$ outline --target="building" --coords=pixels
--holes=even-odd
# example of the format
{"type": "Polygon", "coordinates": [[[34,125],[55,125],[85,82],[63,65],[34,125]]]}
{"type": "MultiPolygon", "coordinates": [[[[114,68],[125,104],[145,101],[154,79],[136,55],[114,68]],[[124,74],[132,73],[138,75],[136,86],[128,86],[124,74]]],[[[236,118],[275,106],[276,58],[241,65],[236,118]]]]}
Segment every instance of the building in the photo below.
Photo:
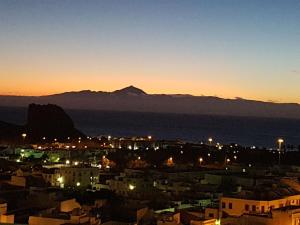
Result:
{"type": "Polygon", "coordinates": [[[266,197],[267,198],[251,198],[249,194],[248,197],[241,198],[235,197],[222,197],[220,201],[220,208],[222,212],[228,215],[233,216],[240,216],[247,213],[256,214],[265,214],[269,213],[272,209],[277,209],[289,206],[300,206],[300,193],[295,195],[285,196],[278,196],[271,199],[266,197]]]}
{"type": "Polygon", "coordinates": [[[12,214],[7,214],[7,203],[0,200],[0,224],[7,224],[5,223],[10,224],[14,224],[14,215],[12,214]]]}
{"type": "Polygon", "coordinates": [[[94,167],[89,167],[74,166],[70,167],[61,167],[58,173],[59,173],[59,177],[57,179],[59,182],[61,187],[90,187],[94,184],[99,182],[99,177],[100,171],[99,169],[94,167]]]}
{"type": "Polygon", "coordinates": [[[39,215],[34,216],[30,216],[28,221],[29,225],[42,225],[40,224],[47,225],[53,225],[74,224],[97,225],[101,224],[100,223],[100,222],[97,218],[92,216],[88,216],[87,213],[82,210],[80,205],[75,199],[71,199],[69,200],[63,201],[60,203],[59,210],[55,209],[50,209],[40,213],[39,215]]]}

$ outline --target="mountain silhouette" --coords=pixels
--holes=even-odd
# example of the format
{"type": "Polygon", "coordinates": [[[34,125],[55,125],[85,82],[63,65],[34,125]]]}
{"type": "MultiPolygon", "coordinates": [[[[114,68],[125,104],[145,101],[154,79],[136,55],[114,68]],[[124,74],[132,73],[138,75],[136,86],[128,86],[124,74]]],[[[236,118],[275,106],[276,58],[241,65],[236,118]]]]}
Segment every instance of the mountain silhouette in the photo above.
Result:
{"type": "Polygon", "coordinates": [[[114,91],[113,93],[116,94],[133,95],[146,95],[147,93],[143,91],[144,90],[138,88],[131,85],[131,86],[126,87],[122,89],[114,91]]]}
{"type": "Polygon", "coordinates": [[[150,112],[163,113],[197,114],[208,115],[244,116],[257,117],[288,118],[295,118],[300,119],[300,105],[295,103],[279,103],[248,100],[240,98],[232,99],[227,99],[210,96],[199,96],[176,94],[172,95],[160,94],[148,94],[143,90],[133,86],[130,86],[125,88],[111,92],[95,91],[88,90],[67,92],[58,94],[43,96],[0,96],[0,106],[12,106],[25,107],[31,103],[42,104],[47,104],[49,103],[59,105],[67,109],[101,110],[122,111],[150,112]]]}

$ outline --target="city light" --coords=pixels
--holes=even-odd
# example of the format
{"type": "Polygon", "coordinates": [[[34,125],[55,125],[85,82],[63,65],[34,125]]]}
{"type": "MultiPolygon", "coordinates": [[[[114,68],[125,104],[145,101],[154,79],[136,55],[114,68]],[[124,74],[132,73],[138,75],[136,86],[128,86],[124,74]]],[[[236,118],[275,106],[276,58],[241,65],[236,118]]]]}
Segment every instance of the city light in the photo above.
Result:
{"type": "Polygon", "coordinates": [[[173,166],[174,165],[173,158],[174,157],[169,157],[167,161],[167,166],[173,166]]]}
{"type": "Polygon", "coordinates": [[[208,141],[210,145],[212,144],[213,140],[214,139],[210,137],[209,139],[208,137],[208,141]]]}
{"type": "Polygon", "coordinates": [[[63,177],[59,177],[58,179],[57,177],[57,180],[59,183],[63,183],[63,177]]]}
{"type": "Polygon", "coordinates": [[[76,185],[78,187],[81,185],[80,182],[77,182],[76,185]]]}
{"type": "Polygon", "coordinates": [[[69,165],[70,164],[70,160],[66,160],[66,164],[69,165]]]}
{"type": "Polygon", "coordinates": [[[281,150],[282,145],[284,142],[285,141],[281,138],[280,138],[277,140],[278,144],[278,149],[281,150]]]}
{"type": "Polygon", "coordinates": [[[27,136],[27,135],[28,134],[24,133],[21,135],[24,140],[27,136]]]}
{"type": "Polygon", "coordinates": [[[134,190],[136,188],[135,185],[129,184],[129,190],[134,190]]]}

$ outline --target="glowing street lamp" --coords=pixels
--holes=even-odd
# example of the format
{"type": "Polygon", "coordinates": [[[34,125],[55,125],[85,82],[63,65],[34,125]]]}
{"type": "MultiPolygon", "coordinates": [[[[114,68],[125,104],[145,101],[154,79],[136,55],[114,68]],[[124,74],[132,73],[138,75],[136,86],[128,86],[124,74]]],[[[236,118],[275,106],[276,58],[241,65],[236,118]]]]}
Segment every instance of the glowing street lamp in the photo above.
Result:
{"type": "Polygon", "coordinates": [[[281,138],[280,137],[277,141],[278,143],[278,147],[279,151],[281,151],[282,145],[284,142],[285,141],[281,138]]]}
{"type": "Polygon", "coordinates": [[[228,158],[226,160],[227,165],[229,163],[230,163],[231,160],[228,158]]]}
{"type": "Polygon", "coordinates": [[[25,133],[22,133],[21,135],[24,142],[27,136],[27,134],[25,133]]]}
{"type": "Polygon", "coordinates": [[[213,139],[214,138],[209,137],[211,138],[208,138],[209,145],[212,145],[213,139]]]}
{"type": "Polygon", "coordinates": [[[135,185],[131,184],[130,183],[128,187],[130,191],[131,190],[134,190],[135,189],[135,185]]]}
{"type": "Polygon", "coordinates": [[[284,142],[285,141],[281,138],[280,138],[277,140],[278,144],[278,151],[279,155],[278,153],[279,157],[278,160],[279,166],[281,163],[281,157],[282,145],[284,142]]]}
{"type": "Polygon", "coordinates": [[[201,156],[199,159],[200,166],[202,164],[203,160],[203,158],[201,156]]]}

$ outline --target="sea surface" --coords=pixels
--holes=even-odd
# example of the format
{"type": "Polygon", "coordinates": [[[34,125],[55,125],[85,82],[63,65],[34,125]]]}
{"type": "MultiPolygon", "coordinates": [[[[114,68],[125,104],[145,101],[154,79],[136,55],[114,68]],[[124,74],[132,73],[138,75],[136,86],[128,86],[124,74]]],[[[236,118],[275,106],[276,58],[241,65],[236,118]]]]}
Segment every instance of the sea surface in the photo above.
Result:
{"type": "MultiPolygon", "coordinates": [[[[259,118],[247,117],[216,116],[208,115],[192,115],[172,114],[154,113],[103,111],[75,110],[65,110],[74,121],[76,127],[88,135],[137,136],[142,136],[151,135],[157,139],[178,139],[197,142],[207,140],[208,137],[212,137],[215,142],[226,143],[237,143],[248,146],[275,147],[278,137],[284,138],[287,144],[300,145],[300,120],[292,119],[259,118]]],[[[27,108],[16,108],[0,107],[0,120],[18,124],[25,124],[26,120],[27,108]]]]}

